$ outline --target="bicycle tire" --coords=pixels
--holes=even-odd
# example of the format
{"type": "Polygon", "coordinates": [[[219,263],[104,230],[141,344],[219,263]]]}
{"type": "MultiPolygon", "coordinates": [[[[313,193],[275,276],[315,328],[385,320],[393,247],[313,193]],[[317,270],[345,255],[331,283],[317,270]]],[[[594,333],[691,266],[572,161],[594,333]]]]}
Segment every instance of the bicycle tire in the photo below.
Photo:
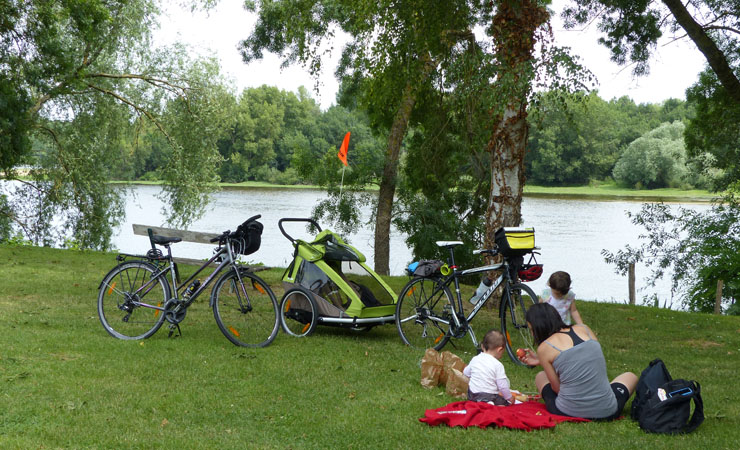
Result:
{"type": "Polygon", "coordinates": [[[436,278],[425,278],[421,277],[413,279],[404,286],[397,301],[395,317],[396,326],[402,340],[405,344],[414,348],[424,349],[432,347],[436,350],[443,348],[450,339],[449,312],[453,300],[451,292],[447,286],[440,287],[440,280],[436,278]],[[448,323],[440,322],[445,319],[448,323]]]}
{"type": "Polygon", "coordinates": [[[306,337],[311,335],[314,331],[317,325],[318,319],[318,308],[315,300],[311,294],[304,289],[299,287],[295,287],[286,291],[281,300],[280,305],[280,319],[283,330],[288,334],[295,337],[306,337]]]}
{"type": "Polygon", "coordinates": [[[148,338],[160,328],[165,318],[163,311],[135,305],[134,301],[148,304],[160,307],[164,306],[171,296],[170,286],[164,275],[159,275],[151,288],[139,294],[135,294],[136,290],[146,284],[157,271],[157,267],[144,261],[128,261],[111,270],[104,278],[99,287],[98,304],[98,313],[100,321],[104,328],[111,336],[125,340],[135,340],[148,338]]]}
{"type": "Polygon", "coordinates": [[[521,283],[517,283],[509,286],[504,292],[502,297],[500,309],[501,329],[505,337],[505,346],[507,353],[512,361],[523,366],[528,366],[517,358],[516,353],[518,348],[528,348],[535,350],[533,337],[527,325],[526,318],[526,311],[530,307],[537,301],[537,296],[529,286],[521,283]]]}
{"type": "Polygon", "coordinates": [[[246,269],[238,269],[246,294],[246,299],[241,288],[236,270],[232,269],[218,279],[211,295],[211,299],[214,317],[219,328],[226,338],[237,346],[256,348],[268,346],[275,338],[278,331],[278,312],[277,301],[271,288],[260,278],[246,269]]]}

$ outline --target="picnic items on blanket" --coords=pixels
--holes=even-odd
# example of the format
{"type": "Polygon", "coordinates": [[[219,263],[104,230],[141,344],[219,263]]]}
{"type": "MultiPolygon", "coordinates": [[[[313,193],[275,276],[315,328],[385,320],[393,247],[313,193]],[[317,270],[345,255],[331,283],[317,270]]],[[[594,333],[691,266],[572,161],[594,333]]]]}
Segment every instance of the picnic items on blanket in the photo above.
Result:
{"type": "Polygon", "coordinates": [[[429,409],[425,411],[425,416],[418,420],[433,427],[444,423],[451,427],[458,426],[465,427],[476,426],[482,428],[489,426],[495,426],[528,431],[553,427],[558,423],[566,421],[575,422],[588,422],[588,419],[557,415],[548,412],[544,404],[534,401],[530,401],[505,407],[498,407],[485,402],[459,401],[437,409],[429,409]]]}
{"type": "Polygon", "coordinates": [[[455,397],[465,398],[467,396],[468,380],[462,373],[466,365],[462,359],[456,355],[448,351],[444,351],[440,353],[430,347],[426,351],[421,363],[421,385],[428,389],[441,385],[446,387],[446,393],[455,397]]]}

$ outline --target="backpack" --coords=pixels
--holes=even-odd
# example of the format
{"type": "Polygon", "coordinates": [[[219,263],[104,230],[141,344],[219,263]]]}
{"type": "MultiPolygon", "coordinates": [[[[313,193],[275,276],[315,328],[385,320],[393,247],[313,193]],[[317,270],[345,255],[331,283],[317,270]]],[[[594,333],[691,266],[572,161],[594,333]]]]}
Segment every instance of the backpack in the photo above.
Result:
{"type": "Polygon", "coordinates": [[[681,379],[673,380],[662,360],[656,359],[642,372],[635,391],[635,397],[632,402],[631,417],[639,423],[640,428],[647,432],[675,434],[692,432],[704,421],[703,402],[700,393],[700,386],[698,382],[681,379]],[[695,406],[693,416],[691,412],[691,405],[692,399],[695,406]]]}

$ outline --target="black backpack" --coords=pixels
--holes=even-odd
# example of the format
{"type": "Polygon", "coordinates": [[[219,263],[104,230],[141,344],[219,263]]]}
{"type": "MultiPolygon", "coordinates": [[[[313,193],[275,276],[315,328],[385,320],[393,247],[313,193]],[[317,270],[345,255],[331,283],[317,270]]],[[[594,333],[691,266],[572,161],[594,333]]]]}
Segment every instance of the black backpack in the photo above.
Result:
{"type": "Polygon", "coordinates": [[[679,379],[673,380],[662,360],[656,359],[642,372],[635,391],[635,396],[632,403],[631,416],[634,420],[638,420],[640,427],[647,432],[675,434],[692,432],[704,421],[703,402],[700,393],[700,386],[698,382],[679,379]],[[692,399],[695,406],[692,416],[691,412],[691,403],[692,399]]]}

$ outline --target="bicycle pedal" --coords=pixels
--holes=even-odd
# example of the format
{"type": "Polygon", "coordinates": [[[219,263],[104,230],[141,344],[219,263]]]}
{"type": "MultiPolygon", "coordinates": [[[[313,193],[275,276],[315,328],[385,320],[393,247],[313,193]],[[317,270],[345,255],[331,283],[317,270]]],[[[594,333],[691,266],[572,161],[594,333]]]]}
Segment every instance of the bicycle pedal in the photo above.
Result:
{"type": "Polygon", "coordinates": [[[169,327],[169,331],[168,338],[175,337],[181,337],[182,335],[181,330],[179,326],[179,324],[171,324],[169,327]],[[177,330],[177,334],[173,334],[175,333],[175,329],[177,330]]]}

